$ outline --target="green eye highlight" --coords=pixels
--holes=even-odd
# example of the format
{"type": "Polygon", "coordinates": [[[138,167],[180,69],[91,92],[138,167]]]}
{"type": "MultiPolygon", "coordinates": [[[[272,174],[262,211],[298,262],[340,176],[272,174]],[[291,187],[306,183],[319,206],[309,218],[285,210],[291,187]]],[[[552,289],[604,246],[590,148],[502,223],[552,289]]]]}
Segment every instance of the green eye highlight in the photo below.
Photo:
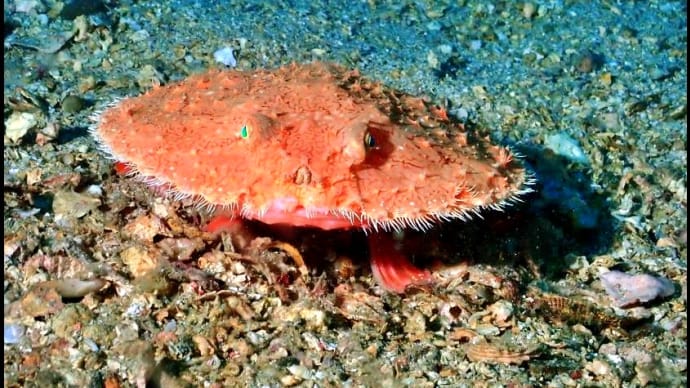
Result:
{"type": "Polygon", "coordinates": [[[241,128],[240,132],[240,136],[244,139],[247,139],[249,136],[249,129],[247,125],[245,125],[241,128]]]}
{"type": "Polygon", "coordinates": [[[376,139],[374,137],[371,133],[367,131],[364,136],[363,142],[366,149],[368,150],[373,149],[377,147],[376,139]]]}

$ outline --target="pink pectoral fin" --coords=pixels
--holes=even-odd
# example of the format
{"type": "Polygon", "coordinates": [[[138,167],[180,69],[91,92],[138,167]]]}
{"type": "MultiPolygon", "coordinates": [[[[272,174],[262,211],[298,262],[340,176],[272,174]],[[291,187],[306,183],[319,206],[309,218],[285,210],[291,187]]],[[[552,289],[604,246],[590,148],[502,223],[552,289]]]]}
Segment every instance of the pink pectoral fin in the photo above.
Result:
{"type": "Polygon", "coordinates": [[[227,215],[215,215],[203,228],[205,232],[211,233],[230,232],[235,231],[236,228],[240,227],[242,221],[237,218],[227,215]]]}
{"type": "Polygon", "coordinates": [[[369,237],[369,242],[371,266],[372,272],[379,285],[388,291],[398,293],[404,293],[408,286],[413,285],[419,285],[433,283],[433,277],[430,271],[417,268],[409,261],[407,257],[397,250],[392,235],[385,233],[377,233],[369,237]]]}

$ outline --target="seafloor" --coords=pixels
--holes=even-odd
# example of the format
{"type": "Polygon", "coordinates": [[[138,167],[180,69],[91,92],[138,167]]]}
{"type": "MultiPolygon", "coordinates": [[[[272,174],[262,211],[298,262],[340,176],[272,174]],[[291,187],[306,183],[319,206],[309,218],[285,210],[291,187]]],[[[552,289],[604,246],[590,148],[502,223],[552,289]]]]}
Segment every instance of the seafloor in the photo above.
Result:
{"type": "Polygon", "coordinates": [[[298,1],[174,1],[4,0],[4,387],[348,386],[679,387],[687,384],[687,196],[687,5],[685,1],[298,1]],[[371,278],[364,235],[296,231],[285,238],[257,225],[250,231],[210,238],[197,230],[208,217],[189,204],[165,199],[118,174],[88,134],[89,116],[115,99],[134,95],[209,68],[223,68],[213,54],[224,47],[233,48],[236,69],[272,68],[293,62],[332,61],[360,69],[362,74],[412,94],[429,96],[470,128],[518,151],[538,182],[519,205],[469,221],[444,224],[424,235],[409,232],[404,237],[426,248],[408,251],[418,265],[437,269],[438,284],[397,295],[384,292],[371,278]],[[610,271],[622,280],[606,288],[601,275],[610,271]]]}

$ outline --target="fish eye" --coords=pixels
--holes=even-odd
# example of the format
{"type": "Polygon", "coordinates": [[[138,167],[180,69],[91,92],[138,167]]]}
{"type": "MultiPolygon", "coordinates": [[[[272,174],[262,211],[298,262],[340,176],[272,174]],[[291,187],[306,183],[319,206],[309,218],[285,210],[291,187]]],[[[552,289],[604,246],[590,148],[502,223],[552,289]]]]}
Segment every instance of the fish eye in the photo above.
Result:
{"type": "Polygon", "coordinates": [[[372,134],[370,133],[372,132],[367,131],[364,136],[363,141],[366,150],[367,149],[368,150],[377,148],[377,145],[376,140],[372,134]]]}
{"type": "Polygon", "coordinates": [[[249,133],[250,129],[249,129],[248,125],[244,124],[240,130],[239,134],[242,139],[246,139],[249,137],[249,133]]]}

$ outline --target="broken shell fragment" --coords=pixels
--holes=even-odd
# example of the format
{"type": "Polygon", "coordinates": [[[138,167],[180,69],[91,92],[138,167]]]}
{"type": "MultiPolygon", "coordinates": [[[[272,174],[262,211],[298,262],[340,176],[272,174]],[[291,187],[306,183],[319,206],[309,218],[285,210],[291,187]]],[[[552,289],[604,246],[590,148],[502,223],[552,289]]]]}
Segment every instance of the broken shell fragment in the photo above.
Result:
{"type": "Polygon", "coordinates": [[[102,279],[97,279],[83,280],[75,278],[67,278],[63,279],[49,281],[44,283],[44,285],[54,288],[62,298],[77,298],[85,296],[90,293],[95,292],[100,290],[108,284],[108,282],[102,279]]]}
{"type": "Polygon", "coordinates": [[[648,274],[632,275],[619,271],[613,270],[600,275],[600,279],[605,290],[617,306],[622,307],[626,307],[640,303],[644,303],[673,295],[675,288],[673,282],[663,277],[656,277],[648,274]]]}
{"type": "Polygon", "coordinates": [[[468,345],[466,353],[468,359],[473,362],[483,362],[495,364],[501,363],[506,364],[513,364],[518,365],[530,359],[532,354],[534,354],[534,350],[514,351],[506,350],[484,341],[468,345]]]}
{"type": "Polygon", "coordinates": [[[100,199],[91,196],[70,191],[62,191],[55,193],[53,200],[53,211],[57,218],[78,219],[84,216],[94,209],[98,207],[101,203],[100,199]]]}
{"type": "Polygon", "coordinates": [[[24,112],[13,112],[5,122],[5,135],[10,141],[12,143],[16,144],[25,136],[30,129],[37,125],[38,122],[36,118],[32,113],[24,112]]]}

